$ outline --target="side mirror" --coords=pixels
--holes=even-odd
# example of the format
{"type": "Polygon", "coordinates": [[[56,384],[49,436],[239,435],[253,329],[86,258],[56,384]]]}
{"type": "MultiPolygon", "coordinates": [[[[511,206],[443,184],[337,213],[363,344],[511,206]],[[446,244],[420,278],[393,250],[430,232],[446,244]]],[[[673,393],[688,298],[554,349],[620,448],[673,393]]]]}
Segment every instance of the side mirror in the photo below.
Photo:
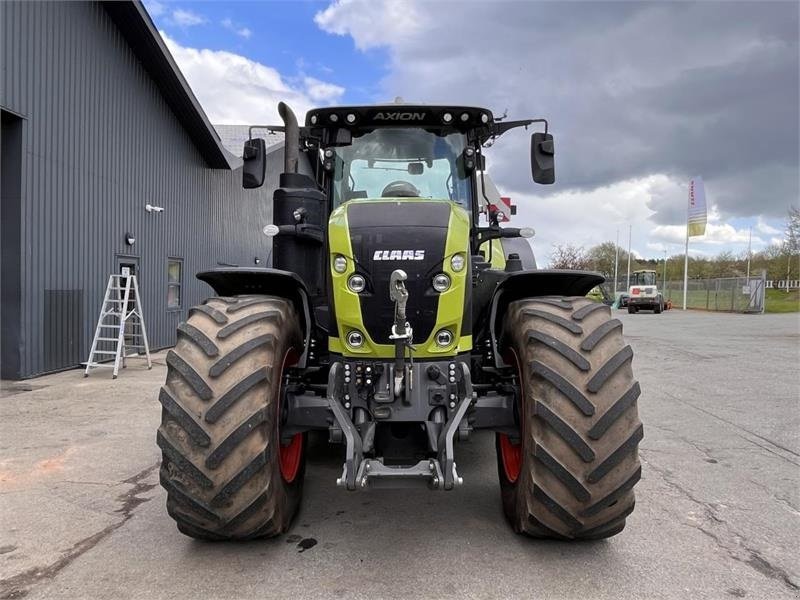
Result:
{"type": "Polygon", "coordinates": [[[554,147],[553,136],[549,134],[538,132],[532,134],[531,141],[531,166],[533,181],[540,184],[553,184],[555,180],[554,157],[554,147]]]}
{"type": "Polygon", "coordinates": [[[266,144],[264,139],[260,138],[254,138],[246,141],[244,145],[243,154],[243,177],[242,184],[244,188],[249,189],[261,187],[264,184],[266,164],[266,144]]]}

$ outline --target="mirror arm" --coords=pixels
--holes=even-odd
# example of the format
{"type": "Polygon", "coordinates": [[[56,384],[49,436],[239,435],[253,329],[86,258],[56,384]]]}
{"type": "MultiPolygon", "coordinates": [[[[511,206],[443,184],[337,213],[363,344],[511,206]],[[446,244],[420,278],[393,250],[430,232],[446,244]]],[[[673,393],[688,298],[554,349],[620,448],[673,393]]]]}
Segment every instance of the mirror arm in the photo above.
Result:
{"type": "Polygon", "coordinates": [[[492,226],[488,227],[481,227],[473,229],[473,236],[476,242],[475,247],[478,248],[484,243],[491,240],[505,238],[516,238],[521,237],[521,228],[513,228],[509,227],[505,228],[501,228],[498,226],[492,226]]]}
{"type": "Polygon", "coordinates": [[[545,129],[544,133],[547,134],[549,125],[547,120],[542,118],[537,119],[530,119],[514,121],[495,122],[492,127],[491,132],[491,137],[494,138],[498,137],[508,131],[518,127],[527,127],[534,123],[544,123],[545,129]]]}
{"type": "Polygon", "coordinates": [[[279,226],[278,236],[284,235],[297,237],[306,240],[322,244],[324,241],[324,232],[319,226],[301,223],[294,225],[283,225],[279,226]]]}

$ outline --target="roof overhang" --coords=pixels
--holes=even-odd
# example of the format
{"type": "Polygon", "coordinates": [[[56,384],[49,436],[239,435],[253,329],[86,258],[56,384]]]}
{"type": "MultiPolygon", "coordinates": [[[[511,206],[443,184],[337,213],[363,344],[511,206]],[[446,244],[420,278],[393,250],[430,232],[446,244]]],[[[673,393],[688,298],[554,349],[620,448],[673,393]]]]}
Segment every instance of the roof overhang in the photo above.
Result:
{"type": "Polygon", "coordinates": [[[135,0],[123,2],[109,1],[101,3],[145,69],[154,81],[178,120],[187,132],[194,144],[200,152],[208,167],[218,169],[235,169],[241,165],[241,160],[230,153],[224,148],[217,134],[182,74],[141,2],[135,0]]]}

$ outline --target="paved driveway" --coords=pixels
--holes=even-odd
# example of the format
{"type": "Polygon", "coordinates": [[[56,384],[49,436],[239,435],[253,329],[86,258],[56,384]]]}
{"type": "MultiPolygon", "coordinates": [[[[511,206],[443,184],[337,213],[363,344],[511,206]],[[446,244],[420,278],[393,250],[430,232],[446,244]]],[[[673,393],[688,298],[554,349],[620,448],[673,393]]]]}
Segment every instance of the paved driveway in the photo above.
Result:
{"type": "Polygon", "coordinates": [[[643,389],[640,408],[645,427],[637,507],[623,533],[608,541],[578,544],[533,541],[513,534],[502,518],[492,436],[483,434],[458,447],[458,463],[466,485],[453,493],[405,490],[347,493],[335,487],[342,459],[319,438],[313,442],[302,511],[289,534],[281,539],[239,544],[202,544],[180,535],[164,510],[165,495],[157,485],[158,452],[154,442],[160,407],[155,396],[165,374],[162,354],[151,372],[132,366],[115,382],[103,371],[84,379],[78,370],[3,386],[0,416],[0,598],[156,598],[375,597],[670,598],[797,598],[800,593],[800,439],[800,344],[798,316],[708,314],[673,310],[661,315],[618,313],[635,353],[634,369],[643,389]]]}

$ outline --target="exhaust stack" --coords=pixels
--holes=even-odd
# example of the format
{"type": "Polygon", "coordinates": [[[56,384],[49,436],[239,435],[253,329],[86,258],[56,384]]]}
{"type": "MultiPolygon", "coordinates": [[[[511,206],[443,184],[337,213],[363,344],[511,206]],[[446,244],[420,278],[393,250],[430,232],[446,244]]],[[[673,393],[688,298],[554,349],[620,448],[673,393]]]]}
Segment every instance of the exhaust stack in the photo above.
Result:
{"type": "Polygon", "coordinates": [[[284,153],[284,173],[297,173],[299,156],[299,136],[298,123],[295,114],[289,106],[283,102],[279,102],[278,107],[278,112],[284,123],[285,128],[284,153]]]}

